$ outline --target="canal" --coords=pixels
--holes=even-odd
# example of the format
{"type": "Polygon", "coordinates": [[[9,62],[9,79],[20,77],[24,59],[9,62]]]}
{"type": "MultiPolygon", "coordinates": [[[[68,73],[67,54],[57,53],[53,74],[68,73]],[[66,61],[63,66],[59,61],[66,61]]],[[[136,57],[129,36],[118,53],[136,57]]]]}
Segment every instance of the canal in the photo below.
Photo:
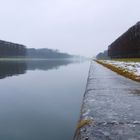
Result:
{"type": "Polygon", "coordinates": [[[83,61],[58,60],[39,60],[37,61],[20,61],[0,62],[0,140],[72,140],[78,119],[79,119],[81,105],[86,85],[89,67],[89,62],[87,61],[81,62],[83,61]]]}
{"type": "Polygon", "coordinates": [[[81,121],[84,120],[89,120],[92,122],[91,123],[83,125],[77,132],[77,136],[76,140],[140,140],[140,83],[131,80],[123,77],[115,73],[99,64],[95,63],[97,62],[92,62],[90,68],[90,70],[87,84],[86,91],[83,102],[82,110],[81,115],[81,121]]]}

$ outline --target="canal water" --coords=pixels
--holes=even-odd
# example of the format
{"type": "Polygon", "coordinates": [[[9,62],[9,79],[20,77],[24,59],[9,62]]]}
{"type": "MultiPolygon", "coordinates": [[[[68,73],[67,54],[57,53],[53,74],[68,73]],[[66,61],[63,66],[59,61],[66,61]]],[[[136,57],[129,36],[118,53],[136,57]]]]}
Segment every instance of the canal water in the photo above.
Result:
{"type": "Polygon", "coordinates": [[[87,61],[82,62],[78,61],[63,60],[59,61],[53,60],[54,61],[44,60],[32,61],[27,62],[23,61],[0,62],[0,140],[72,140],[78,119],[79,119],[81,105],[86,85],[89,67],[89,62],[87,61]]]}

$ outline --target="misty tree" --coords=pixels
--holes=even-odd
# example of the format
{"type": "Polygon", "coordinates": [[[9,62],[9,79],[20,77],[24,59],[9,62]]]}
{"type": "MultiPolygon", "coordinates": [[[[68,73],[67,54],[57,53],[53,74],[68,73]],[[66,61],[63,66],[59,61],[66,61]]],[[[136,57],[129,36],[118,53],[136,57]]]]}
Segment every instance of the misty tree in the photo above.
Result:
{"type": "Polygon", "coordinates": [[[62,58],[69,58],[73,57],[73,56],[66,53],[59,52],[58,50],[54,50],[46,48],[39,49],[31,48],[29,49],[27,49],[27,57],[36,58],[59,58],[57,59],[62,58]]]}
{"type": "Polygon", "coordinates": [[[0,40],[0,55],[1,59],[3,57],[22,57],[26,55],[26,47],[23,45],[13,43],[0,40]]]}

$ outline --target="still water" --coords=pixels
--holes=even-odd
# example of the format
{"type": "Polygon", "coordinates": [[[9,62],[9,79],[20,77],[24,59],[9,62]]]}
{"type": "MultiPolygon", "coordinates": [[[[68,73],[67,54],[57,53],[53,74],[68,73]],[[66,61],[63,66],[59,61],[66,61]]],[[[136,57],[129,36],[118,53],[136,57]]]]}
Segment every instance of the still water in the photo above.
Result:
{"type": "Polygon", "coordinates": [[[89,65],[88,61],[83,62],[63,60],[59,61],[53,60],[54,61],[44,60],[36,61],[21,61],[13,62],[15,61],[7,62],[0,62],[0,140],[72,140],[74,133],[77,121],[79,119],[80,109],[82,101],[88,74],[89,65]]]}

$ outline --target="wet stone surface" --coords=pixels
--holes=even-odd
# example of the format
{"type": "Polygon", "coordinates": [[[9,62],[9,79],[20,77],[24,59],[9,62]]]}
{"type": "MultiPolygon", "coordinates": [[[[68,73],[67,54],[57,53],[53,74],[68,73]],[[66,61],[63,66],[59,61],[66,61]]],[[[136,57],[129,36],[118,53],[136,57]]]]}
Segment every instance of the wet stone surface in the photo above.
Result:
{"type": "Polygon", "coordinates": [[[81,140],[140,140],[140,83],[130,80],[119,75],[104,67],[100,65],[95,62],[92,62],[91,65],[88,78],[86,90],[84,97],[83,104],[81,112],[81,120],[92,120],[92,123],[83,125],[77,132],[77,137],[74,139],[81,140]]]}

